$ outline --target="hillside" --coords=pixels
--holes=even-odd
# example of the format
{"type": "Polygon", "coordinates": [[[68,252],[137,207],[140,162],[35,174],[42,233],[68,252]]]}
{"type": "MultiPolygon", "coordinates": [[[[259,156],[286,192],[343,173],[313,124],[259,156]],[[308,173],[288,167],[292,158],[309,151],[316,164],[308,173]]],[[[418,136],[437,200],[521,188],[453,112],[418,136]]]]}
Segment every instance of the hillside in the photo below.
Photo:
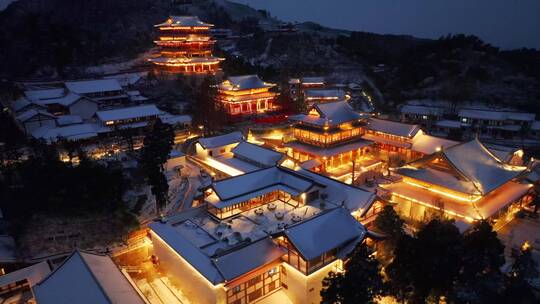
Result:
{"type": "Polygon", "coordinates": [[[225,68],[230,72],[254,71],[276,80],[280,77],[325,74],[337,81],[357,81],[370,80],[381,90],[386,109],[395,109],[395,105],[411,99],[443,99],[458,103],[466,100],[485,103],[510,104],[519,108],[537,111],[535,101],[540,100],[540,52],[533,50],[500,51],[475,37],[461,35],[433,40],[400,35],[385,35],[326,28],[311,22],[307,22],[295,25],[296,33],[276,34],[265,30],[281,23],[266,12],[223,0],[195,0],[188,5],[168,0],[104,0],[82,1],[56,0],[18,0],[0,13],[0,43],[3,47],[0,57],[0,76],[7,78],[35,77],[84,77],[84,67],[88,66],[128,61],[151,49],[155,34],[153,25],[169,14],[197,14],[204,20],[215,24],[217,28],[228,28],[245,37],[226,47],[227,51],[217,53],[230,59],[225,68]],[[374,68],[383,65],[383,69],[374,68]]]}

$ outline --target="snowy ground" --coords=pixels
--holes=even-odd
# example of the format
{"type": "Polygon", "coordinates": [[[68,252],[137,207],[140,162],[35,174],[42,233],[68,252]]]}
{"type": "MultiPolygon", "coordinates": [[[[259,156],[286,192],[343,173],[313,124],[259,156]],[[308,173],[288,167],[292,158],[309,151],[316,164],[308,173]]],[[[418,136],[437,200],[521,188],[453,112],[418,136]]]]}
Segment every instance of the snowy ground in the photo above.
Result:
{"type": "MultiPolygon", "coordinates": [[[[526,241],[533,247],[532,255],[539,266],[536,267],[540,270],[540,236],[538,233],[540,230],[540,219],[523,218],[525,219],[516,218],[497,231],[499,237],[505,246],[505,255],[506,263],[503,267],[503,270],[507,269],[513,261],[511,254],[513,249],[518,250],[526,241]]],[[[540,286],[540,278],[537,278],[533,283],[538,289],[540,286]]]]}
{"type": "MultiPolygon", "coordinates": [[[[166,174],[169,185],[169,198],[170,202],[162,212],[165,215],[170,215],[191,208],[193,200],[198,190],[203,184],[207,184],[209,181],[202,178],[200,168],[189,162],[181,168],[180,173],[175,170],[168,171],[166,174]]],[[[134,200],[143,195],[146,195],[147,199],[141,210],[141,214],[139,217],[140,224],[144,224],[156,218],[155,203],[155,196],[151,193],[151,189],[148,185],[137,191],[132,191],[127,195],[134,205],[134,200]]]]}
{"type": "Polygon", "coordinates": [[[101,74],[107,74],[118,73],[129,69],[137,65],[144,63],[144,60],[150,56],[152,50],[141,54],[136,58],[128,61],[116,63],[106,64],[95,66],[87,67],[86,70],[87,73],[103,75],[101,74]]]}
{"type": "Polygon", "coordinates": [[[2,11],[6,9],[10,4],[18,0],[0,0],[0,11],[2,11]]]}

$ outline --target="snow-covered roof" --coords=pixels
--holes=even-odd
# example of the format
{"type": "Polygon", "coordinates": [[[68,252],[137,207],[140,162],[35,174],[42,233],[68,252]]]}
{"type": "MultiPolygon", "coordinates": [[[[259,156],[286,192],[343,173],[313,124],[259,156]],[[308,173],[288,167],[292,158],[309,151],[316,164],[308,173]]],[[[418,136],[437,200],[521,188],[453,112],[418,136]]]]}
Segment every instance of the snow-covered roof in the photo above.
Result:
{"type": "Polygon", "coordinates": [[[304,169],[296,171],[296,172],[320,184],[325,186],[325,188],[319,192],[322,194],[326,194],[327,196],[326,200],[329,201],[338,206],[342,204],[351,212],[358,211],[362,215],[367,212],[375,200],[375,192],[369,191],[344,183],[323,175],[304,169]]]}
{"type": "Polygon", "coordinates": [[[56,117],[57,123],[59,126],[63,126],[75,124],[79,124],[83,122],[82,118],[80,116],[76,115],[64,115],[56,117]]]}
{"type": "Polygon", "coordinates": [[[24,94],[28,100],[33,101],[44,99],[60,98],[65,95],[65,90],[62,88],[47,88],[49,89],[44,89],[30,90],[24,91],[24,94]]]}
{"type": "Polygon", "coordinates": [[[461,123],[460,121],[452,120],[442,120],[435,122],[435,125],[439,127],[453,128],[457,129],[461,128],[461,123]]]}
{"type": "Polygon", "coordinates": [[[198,16],[170,16],[165,22],[155,25],[155,27],[169,26],[178,27],[212,27],[215,25],[207,23],[201,21],[198,16]]]}
{"type": "Polygon", "coordinates": [[[250,271],[280,259],[286,252],[272,241],[270,238],[264,238],[223,256],[216,258],[215,265],[226,280],[229,281],[245,274],[250,271]]]}
{"type": "Polygon", "coordinates": [[[539,130],[540,130],[540,121],[534,120],[536,121],[532,122],[531,127],[531,129],[536,131],[539,130]]]}
{"type": "Polygon", "coordinates": [[[43,139],[49,142],[55,142],[59,139],[62,138],[75,141],[76,140],[86,139],[96,137],[100,133],[110,129],[104,128],[98,125],[89,123],[85,123],[83,124],[76,124],[59,127],[50,128],[45,126],[37,129],[32,132],[32,137],[39,139],[43,139]]]}
{"type": "Polygon", "coordinates": [[[37,115],[41,115],[50,118],[48,119],[53,119],[56,117],[55,116],[43,110],[30,109],[16,116],[16,119],[21,122],[24,122],[32,118],[37,115]]]}
{"type": "Polygon", "coordinates": [[[34,291],[37,302],[45,304],[80,303],[97,304],[102,303],[106,304],[115,303],[145,303],[139,295],[135,288],[121,272],[114,263],[108,256],[94,254],[83,252],[76,250],[54,271],[42,281],[35,286],[34,291]]]}
{"type": "Polygon", "coordinates": [[[170,159],[181,157],[183,157],[186,155],[183,152],[176,149],[171,149],[171,150],[168,157],[170,159]]]}
{"type": "Polygon", "coordinates": [[[167,223],[161,223],[156,222],[149,224],[149,228],[165,242],[169,246],[175,251],[211,283],[216,285],[223,282],[224,280],[223,276],[221,275],[210,257],[208,256],[190,241],[169,224],[167,223]]]}
{"type": "Polygon", "coordinates": [[[365,117],[356,111],[349,105],[347,101],[336,101],[334,102],[330,102],[312,105],[312,108],[320,115],[302,114],[289,117],[290,120],[295,121],[300,121],[311,125],[324,126],[324,125],[333,126],[349,122],[357,121],[365,117]]]}
{"type": "Polygon", "coordinates": [[[129,73],[113,75],[107,76],[103,78],[108,79],[116,79],[120,84],[123,87],[136,84],[136,83],[148,74],[147,72],[138,72],[136,73],[129,73]]]}
{"type": "Polygon", "coordinates": [[[243,90],[263,88],[269,88],[275,86],[275,84],[267,83],[260,79],[258,75],[245,75],[243,76],[232,76],[228,77],[225,81],[218,85],[218,88],[222,90],[243,90]]]}
{"type": "Polygon", "coordinates": [[[297,224],[286,229],[284,233],[288,239],[306,260],[311,260],[322,255],[324,253],[345,245],[350,242],[363,240],[366,230],[360,223],[353,218],[347,209],[338,207],[329,211],[297,224]]]}
{"type": "Polygon", "coordinates": [[[511,181],[493,191],[474,202],[474,204],[457,202],[451,198],[443,196],[434,196],[433,192],[428,189],[420,188],[409,184],[405,182],[400,182],[382,185],[381,186],[388,191],[401,195],[415,199],[433,208],[439,208],[442,204],[444,207],[444,211],[462,217],[469,221],[476,219],[486,219],[496,214],[499,210],[503,210],[508,206],[518,200],[531,190],[531,184],[522,183],[511,181]]]}
{"type": "Polygon", "coordinates": [[[96,79],[95,80],[69,81],[65,83],[67,89],[74,93],[79,94],[84,94],[104,92],[119,91],[123,90],[119,83],[117,79],[96,79]]]}
{"type": "Polygon", "coordinates": [[[492,153],[476,138],[471,141],[453,146],[447,149],[443,149],[427,157],[414,162],[403,168],[397,169],[398,173],[408,176],[444,186],[465,193],[485,195],[511,180],[526,170],[526,167],[514,166],[506,164],[492,153]],[[441,157],[449,162],[449,163],[456,171],[459,176],[429,168],[423,165],[426,161],[430,161],[433,157],[441,157]]]}
{"type": "Polygon", "coordinates": [[[234,132],[217,136],[211,137],[207,137],[198,139],[198,141],[204,149],[209,149],[237,143],[244,139],[242,133],[237,131],[238,132],[234,132]]]}
{"type": "Polygon", "coordinates": [[[475,109],[461,109],[459,112],[459,117],[476,119],[491,120],[502,120],[531,121],[535,121],[535,114],[533,113],[512,112],[506,111],[479,110],[475,109]]]}
{"type": "Polygon", "coordinates": [[[153,103],[148,105],[144,105],[129,107],[100,111],[96,111],[96,115],[102,122],[109,121],[113,121],[130,119],[148,117],[154,116],[158,116],[162,113],[153,103]]]}
{"type": "MultiPolygon", "coordinates": [[[[69,106],[80,100],[82,97],[80,95],[70,92],[64,96],[56,98],[44,99],[33,101],[37,104],[44,105],[44,106],[54,104],[58,104],[64,106],[69,106]]],[[[89,100],[91,99],[86,99],[89,100]]]]}
{"type": "Polygon", "coordinates": [[[518,148],[505,146],[492,144],[484,144],[485,147],[493,154],[499,159],[503,161],[503,162],[507,162],[511,160],[511,159],[514,155],[514,153],[521,149],[518,148]]]}
{"type": "Polygon", "coordinates": [[[44,107],[40,105],[34,103],[27,100],[26,98],[22,97],[11,103],[11,109],[15,112],[19,112],[27,108],[28,107],[32,106],[35,108],[40,108],[44,109],[44,107]]]}
{"type": "Polygon", "coordinates": [[[31,287],[32,287],[39,282],[45,278],[51,271],[50,267],[47,261],[44,261],[9,273],[4,275],[0,276],[0,287],[2,287],[26,279],[31,287]]]}
{"type": "Polygon", "coordinates": [[[268,149],[243,141],[242,140],[239,144],[232,149],[232,153],[236,156],[239,156],[243,158],[246,158],[260,164],[267,166],[274,166],[284,157],[281,153],[268,149]]]}
{"type": "Polygon", "coordinates": [[[431,154],[436,152],[442,149],[446,149],[459,144],[459,142],[443,138],[433,136],[422,133],[418,133],[413,139],[411,147],[411,150],[425,154],[431,154]]]}
{"type": "Polygon", "coordinates": [[[215,182],[211,186],[217,196],[218,200],[210,202],[219,208],[223,208],[232,205],[236,203],[245,201],[257,196],[277,190],[282,190],[296,196],[307,191],[317,183],[288,169],[276,166],[251,172],[215,182]]]}
{"type": "Polygon", "coordinates": [[[526,169],[525,167],[511,166],[505,164],[495,157],[478,139],[475,139],[463,144],[454,146],[448,149],[442,151],[447,159],[461,172],[473,181],[481,193],[485,194],[505,183],[515,177],[526,169]]]}
{"type": "Polygon", "coordinates": [[[406,104],[408,105],[403,105],[401,109],[401,113],[408,114],[430,115],[438,115],[436,116],[442,115],[445,113],[445,109],[440,107],[421,106],[419,105],[410,105],[406,104]]]}
{"type": "Polygon", "coordinates": [[[304,92],[307,99],[330,98],[341,100],[345,99],[345,93],[343,90],[337,89],[306,89],[304,92]]]}
{"type": "Polygon", "coordinates": [[[192,266],[211,283],[215,285],[223,282],[232,280],[249,272],[263,266],[275,261],[281,258],[285,252],[271,240],[268,236],[223,252],[218,251],[212,254],[209,254],[197,246],[205,247],[202,242],[197,245],[197,240],[191,240],[169,223],[156,223],[149,224],[150,229],[192,266]]]}
{"type": "Polygon", "coordinates": [[[421,130],[420,126],[415,124],[409,124],[387,120],[380,119],[376,118],[369,118],[367,128],[374,131],[378,131],[384,133],[398,136],[411,138],[415,136],[417,132],[421,130]]]}
{"type": "Polygon", "coordinates": [[[191,116],[187,115],[174,115],[166,112],[162,112],[159,118],[164,123],[172,125],[181,124],[190,124],[192,120],[191,116]]]}
{"type": "Polygon", "coordinates": [[[325,82],[325,81],[324,77],[302,77],[301,80],[302,84],[324,84],[325,82]]]}

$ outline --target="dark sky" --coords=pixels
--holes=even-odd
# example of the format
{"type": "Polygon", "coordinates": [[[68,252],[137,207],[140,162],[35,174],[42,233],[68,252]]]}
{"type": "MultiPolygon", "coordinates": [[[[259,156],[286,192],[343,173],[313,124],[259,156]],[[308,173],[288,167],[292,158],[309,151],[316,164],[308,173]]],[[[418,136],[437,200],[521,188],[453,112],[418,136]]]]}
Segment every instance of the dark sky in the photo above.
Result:
{"type": "Polygon", "coordinates": [[[473,34],[494,45],[504,49],[524,47],[532,47],[540,49],[540,0],[233,0],[256,7],[268,10],[273,15],[285,21],[314,21],[330,27],[381,33],[408,34],[420,37],[436,38],[449,33],[460,33],[473,34]]]}

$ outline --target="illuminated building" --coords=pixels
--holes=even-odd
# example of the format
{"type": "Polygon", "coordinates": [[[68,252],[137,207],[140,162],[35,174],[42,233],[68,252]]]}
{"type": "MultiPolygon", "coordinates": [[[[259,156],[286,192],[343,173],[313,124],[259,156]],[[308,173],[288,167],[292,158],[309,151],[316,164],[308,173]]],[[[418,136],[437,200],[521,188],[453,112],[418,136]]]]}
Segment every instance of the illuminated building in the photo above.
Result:
{"type": "Polygon", "coordinates": [[[29,303],[52,304],[72,303],[91,304],[126,303],[142,304],[149,303],[147,299],[129,277],[125,271],[118,268],[109,256],[82,251],[74,250],[56,269],[52,267],[62,255],[56,255],[55,259],[45,260],[33,265],[2,275],[0,279],[0,293],[7,303],[29,303]]]}
{"type": "Polygon", "coordinates": [[[502,218],[507,212],[512,210],[512,205],[526,202],[531,199],[532,185],[527,182],[523,182],[520,178],[526,171],[526,167],[510,165],[500,159],[478,140],[474,140],[453,146],[447,149],[443,148],[433,154],[417,160],[395,170],[403,179],[398,182],[380,186],[386,194],[386,199],[392,203],[396,204],[396,210],[404,217],[412,220],[423,221],[440,214],[467,223],[480,219],[495,219],[502,218]]]}
{"type": "Polygon", "coordinates": [[[209,188],[203,189],[205,203],[198,208],[183,212],[161,222],[155,222],[149,225],[154,251],[162,271],[182,292],[187,298],[200,303],[253,303],[275,294],[286,298],[293,303],[320,303],[320,293],[323,278],[331,271],[341,271],[343,261],[354,248],[364,240],[367,231],[351,214],[351,210],[368,209],[374,201],[374,193],[352,187],[304,170],[295,171],[280,167],[272,167],[214,182],[209,188]]]}
{"type": "Polygon", "coordinates": [[[304,99],[307,105],[312,105],[318,103],[322,103],[349,100],[350,98],[344,91],[340,89],[304,89],[304,99]]]}
{"type": "Polygon", "coordinates": [[[215,41],[211,37],[209,31],[214,25],[200,21],[198,17],[194,16],[172,16],[164,22],[155,26],[159,31],[159,37],[155,44],[159,47],[160,51],[159,56],[148,59],[157,67],[157,71],[176,74],[208,73],[213,74],[219,69],[219,63],[224,59],[212,56],[212,51],[215,41]]]}
{"type": "Polygon", "coordinates": [[[263,81],[256,75],[247,75],[245,76],[241,76],[229,77],[223,82],[217,86],[218,92],[216,99],[223,105],[227,113],[232,116],[261,114],[274,109],[275,98],[277,94],[269,91],[276,84],[267,83],[263,81]]]}
{"type": "Polygon", "coordinates": [[[195,144],[195,154],[193,160],[214,174],[213,178],[218,179],[235,176],[273,166],[280,164],[284,159],[284,155],[275,151],[267,149],[251,143],[246,142],[240,132],[233,132],[226,134],[212,137],[200,138],[195,144]]]}
{"type": "Polygon", "coordinates": [[[341,175],[339,171],[350,172],[354,161],[360,166],[362,161],[366,160],[366,156],[373,142],[364,140],[360,137],[364,134],[365,117],[351,108],[346,101],[337,101],[312,105],[307,114],[292,116],[288,119],[294,122],[293,131],[294,140],[285,144],[288,149],[288,155],[299,162],[306,162],[310,160],[314,162],[312,168],[326,172],[341,175]]]}

